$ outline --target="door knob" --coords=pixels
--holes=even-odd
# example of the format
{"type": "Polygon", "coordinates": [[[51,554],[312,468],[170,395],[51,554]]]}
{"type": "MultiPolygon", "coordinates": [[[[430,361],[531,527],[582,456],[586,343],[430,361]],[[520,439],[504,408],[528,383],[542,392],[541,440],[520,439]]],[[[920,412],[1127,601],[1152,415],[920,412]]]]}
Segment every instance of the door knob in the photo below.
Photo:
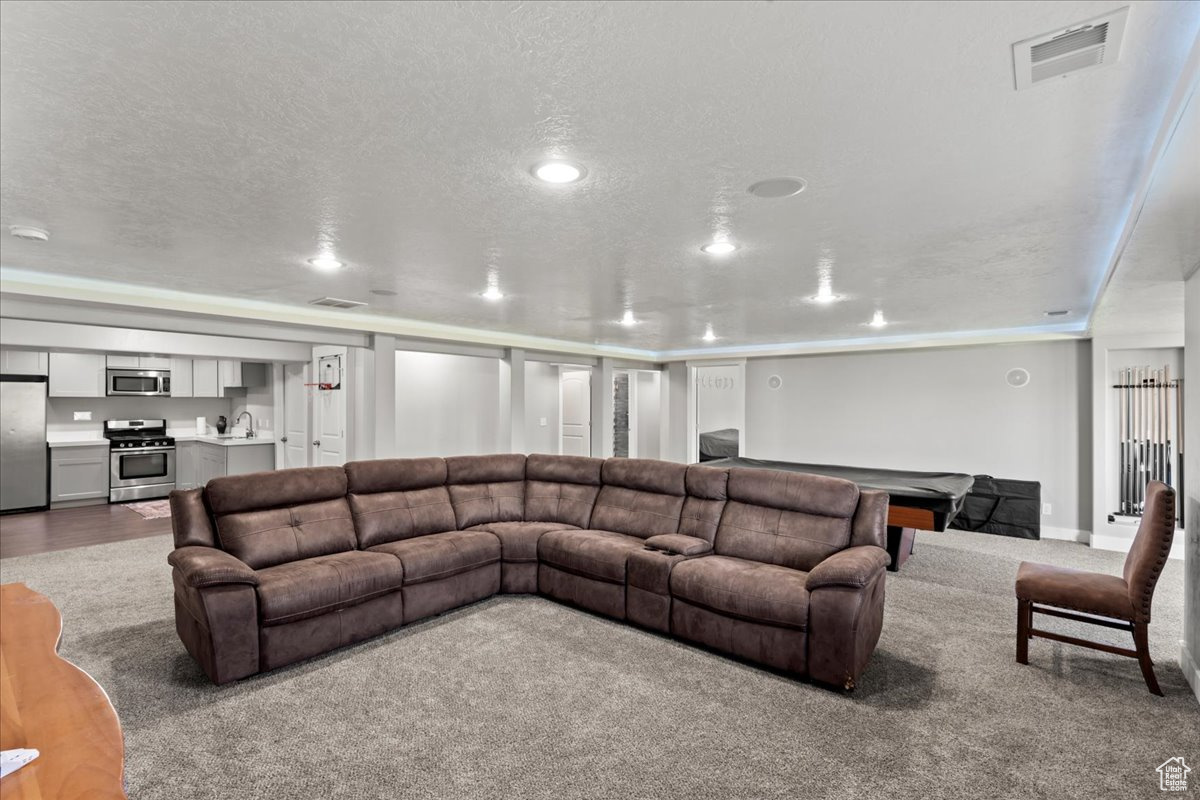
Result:
{"type": "Polygon", "coordinates": [[[288,437],[286,435],[279,438],[282,443],[286,443],[288,441],[288,437]]]}
{"type": "Polygon", "coordinates": [[[316,440],[312,442],[313,447],[314,446],[320,446],[320,440],[316,440]]]}

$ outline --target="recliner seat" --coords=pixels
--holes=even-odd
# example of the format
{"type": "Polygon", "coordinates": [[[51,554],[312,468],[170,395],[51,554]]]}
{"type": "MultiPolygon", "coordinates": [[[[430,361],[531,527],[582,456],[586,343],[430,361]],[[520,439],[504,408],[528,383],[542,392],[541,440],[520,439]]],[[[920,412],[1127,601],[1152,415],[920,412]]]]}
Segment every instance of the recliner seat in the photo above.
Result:
{"type": "Polygon", "coordinates": [[[886,496],[834,478],[742,468],[726,469],[649,460],[508,454],[446,458],[386,459],[214,479],[204,488],[171,493],[175,550],[172,555],[177,631],[186,648],[215,683],[224,683],[306,658],[502,592],[537,593],[827,684],[853,688],[878,640],[884,612],[886,496]]]}

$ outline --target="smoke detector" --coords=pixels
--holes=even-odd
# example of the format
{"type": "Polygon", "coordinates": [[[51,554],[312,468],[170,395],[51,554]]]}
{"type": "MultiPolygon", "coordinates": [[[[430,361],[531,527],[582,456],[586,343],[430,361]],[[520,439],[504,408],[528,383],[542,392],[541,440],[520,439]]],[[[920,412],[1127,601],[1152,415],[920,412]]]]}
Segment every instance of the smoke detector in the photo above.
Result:
{"type": "Polygon", "coordinates": [[[343,309],[352,309],[364,307],[368,304],[364,302],[328,297],[324,297],[309,301],[311,305],[343,309]]]}
{"type": "Polygon", "coordinates": [[[1124,7],[1109,14],[1019,42],[1012,46],[1016,90],[1022,90],[1052,79],[1065,77],[1116,62],[1118,58],[1129,9],[1124,7]]]}
{"type": "Polygon", "coordinates": [[[19,239],[30,241],[46,242],[49,238],[48,231],[36,227],[20,225],[12,225],[9,229],[11,235],[19,239]]]}
{"type": "Polygon", "coordinates": [[[1006,383],[1011,387],[1016,388],[1022,388],[1028,385],[1030,381],[1030,374],[1026,369],[1017,367],[1009,370],[1005,376],[1006,383]]]}

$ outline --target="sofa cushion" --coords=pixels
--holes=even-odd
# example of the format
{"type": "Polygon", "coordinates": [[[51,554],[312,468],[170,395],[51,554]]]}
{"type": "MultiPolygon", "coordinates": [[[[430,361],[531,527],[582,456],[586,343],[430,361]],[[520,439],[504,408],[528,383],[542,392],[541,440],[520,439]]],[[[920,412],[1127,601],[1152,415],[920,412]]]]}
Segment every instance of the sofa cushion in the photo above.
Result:
{"type": "Polygon", "coordinates": [[[347,489],[347,477],[342,467],[310,467],[215,478],[206,485],[205,499],[214,516],[307,504],[344,497],[347,489]]]}
{"type": "Polygon", "coordinates": [[[524,520],[525,474],[525,456],[521,454],[501,454],[495,455],[454,457],[446,459],[447,473],[447,486],[456,517],[457,527],[462,529],[488,522],[520,521],[524,520]]]}
{"type": "Polygon", "coordinates": [[[655,535],[678,532],[686,489],[685,478],[688,466],[655,460],[614,458],[605,460],[602,471],[603,485],[597,497],[588,528],[618,532],[645,538],[655,535]]]}
{"type": "Polygon", "coordinates": [[[253,511],[242,511],[215,516],[215,525],[221,548],[254,569],[259,569],[293,561],[334,553],[354,550],[356,545],[354,527],[349,506],[345,497],[253,511]]]}
{"type": "Polygon", "coordinates": [[[264,626],[283,624],[321,615],[400,589],[404,572],[399,561],[388,555],[357,551],[350,551],[294,561],[257,570],[260,619],[264,626]]]}
{"type": "Polygon", "coordinates": [[[538,540],[538,556],[541,563],[581,576],[607,582],[624,584],[626,579],[626,559],[631,552],[640,550],[645,546],[642,538],[611,531],[593,530],[560,530],[546,533],[538,540]]]}
{"type": "Polygon", "coordinates": [[[500,540],[503,561],[510,563],[527,562],[537,563],[537,544],[542,535],[550,531],[570,529],[578,529],[561,523],[527,522],[496,522],[476,526],[470,529],[488,531],[500,540]]]}
{"type": "Polygon", "coordinates": [[[374,546],[368,552],[383,553],[398,558],[403,565],[404,582],[406,586],[450,577],[483,566],[499,562],[501,558],[501,548],[498,538],[487,531],[450,531],[415,537],[374,546]]]}
{"type": "Polygon", "coordinates": [[[525,521],[553,522],[581,528],[588,526],[600,485],[603,459],[586,457],[533,454],[526,458],[525,521]]]}
{"type": "Polygon", "coordinates": [[[692,465],[687,468],[685,484],[687,493],[681,513],[679,529],[679,533],[713,542],[727,498],[728,470],[714,467],[692,465]]]}
{"type": "Polygon", "coordinates": [[[380,544],[457,528],[454,510],[445,483],[447,475],[446,462],[440,458],[419,458],[415,459],[386,459],[347,463],[346,468],[350,503],[359,547],[365,549],[380,544]]]}
{"type": "Polygon", "coordinates": [[[806,588],[807,573],[784,567],[736,558],[717,556],[708,556],[679,563],[672,570],[669,583],[672,596],[715,612],[754,622],[803,630],[807,628],[809,594],[806,588]]]}
{"type": "Polygon", "coordinates": [[[851,521],[858,504],[859,488],[853,482],[824,476],[759,469],[731,468],[727,490],[729,498],[721,518],[714,544],[716,554],[747,559],[807,571],[832,554],[850,545],[851,521]]]}

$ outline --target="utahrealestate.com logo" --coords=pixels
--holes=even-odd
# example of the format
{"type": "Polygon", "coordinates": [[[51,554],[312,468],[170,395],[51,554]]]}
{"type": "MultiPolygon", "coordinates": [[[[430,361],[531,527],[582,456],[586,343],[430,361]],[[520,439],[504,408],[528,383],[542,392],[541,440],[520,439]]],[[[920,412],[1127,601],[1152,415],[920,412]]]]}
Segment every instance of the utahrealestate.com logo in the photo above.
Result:
{"type": "Polygon", "coordinates": [[[1160,780],[1160,790],[1165,791],[1188,791],[1188,774],[1192,770],[1186,764],[1182,756],[1167,760],[1157,768],[1160,780]]]}

